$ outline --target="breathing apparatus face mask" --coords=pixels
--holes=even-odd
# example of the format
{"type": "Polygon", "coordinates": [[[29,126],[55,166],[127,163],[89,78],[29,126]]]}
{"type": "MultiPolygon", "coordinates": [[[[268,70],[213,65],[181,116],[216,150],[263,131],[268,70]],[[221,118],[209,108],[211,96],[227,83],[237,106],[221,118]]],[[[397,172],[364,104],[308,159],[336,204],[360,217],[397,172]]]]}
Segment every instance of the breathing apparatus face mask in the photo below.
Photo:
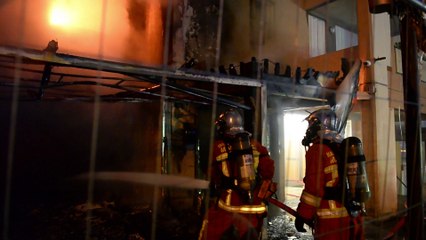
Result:
{"type": "Polygon", "coordinates": [[[314,141],[317,137],[324,137],[323,135],[327,133],[336,131],[336,115],[333,110],[325,109],[321,109],[311,113],[305,120],[308,120],[309,126],[307,130],[304,138],[302,141],[302,145],[307,146],[314,141]]]}
{"type": "Polygon", "coordinates": [[[305,146],[309,146],[311,142],[312,143],[314,139],[318,137],[317,132],[321,130],[321,124],[317,121],[315,121],[306,131],[305,135],[302,141],[302,145],[305,146]]]}

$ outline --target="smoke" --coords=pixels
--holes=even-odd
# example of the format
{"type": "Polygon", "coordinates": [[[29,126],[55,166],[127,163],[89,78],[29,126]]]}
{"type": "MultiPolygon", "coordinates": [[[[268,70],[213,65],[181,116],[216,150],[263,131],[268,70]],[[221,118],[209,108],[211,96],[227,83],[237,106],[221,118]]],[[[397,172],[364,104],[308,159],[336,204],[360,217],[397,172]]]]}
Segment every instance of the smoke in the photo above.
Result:
{"type": "Polygon", "coordinates": [[[128,5],[127,9],[129,22],[130,26],[136,31],[146,31],[147,24],[148,20],[148,17],[149,3],[145,1],[133,0],[128,0],[128,5]]]}
{"type": "MultiPolygon", "coordinates": [[[[75,0],[71,1],[63,0],[45,0],[31,1],[18,0],[14,1],[0,1],[0,46],[13,46],[43,50],[51,39],[59,42],[58,52],[76,55],[148,65],[156,65],[162,63],[164,26],[163,5],[162,0],[155,1],[143,0],[112,0],[108,1],[98,0],[75,0]],[[68,13],[70,17],[67,22],[52,23],[52,13],[56,7],[68,13]]],[[[58,15],[64,16],[64,13],[58,15]]]]}
{"type": "Polygon", "coordinates": [[[282,66],[290,65],[294,70],[297,66],[306,67],[303,65],[308,57],[308,28],[306,18],[306,12],[299,7],[294,1],[264,1],[264,6],[255,1],[250,1],[250,4],[242,0],[236,0],[232,1],[225,1],[225,8],[222,40],[221,59],[222,63],[226,65],[230,63],[237,64],[241,61],[248,63],[253,56],[259,60],[267,58],[274,62],[280,62],[282,66]],[[260,12],[263,6],[264,13],[260,12]]]}
{"type": "Polygon", "coordinates": [[[127,7],[128,20],[130,28],[125,48],[125,58],[134,61],[138,61],[153,65],[158,65],[162,64],[163,49],[164,41],[164,28],[163,7],[161,1],[139,0],[127,0],[127,7]]]}

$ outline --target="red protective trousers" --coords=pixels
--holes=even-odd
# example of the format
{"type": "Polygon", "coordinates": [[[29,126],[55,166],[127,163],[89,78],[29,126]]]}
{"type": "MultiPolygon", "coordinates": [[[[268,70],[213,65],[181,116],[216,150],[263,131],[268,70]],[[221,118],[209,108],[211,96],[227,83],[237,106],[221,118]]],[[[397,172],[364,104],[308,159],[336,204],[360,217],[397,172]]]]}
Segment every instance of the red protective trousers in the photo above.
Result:
{"type": "Polygon", "coordinates": [[[306,154],[306,170],[304,180],[305,186],[297,210],[298,214],[304,219],[310,221],[315,221],[313,232],[316,240],[322,239],[333,240],[347,240],[351,239],[351,219],[344,205],[338,200],[329,200],[325,195],[325,187],[333,188],[338,186],[340,179],[336,156],[332,150],[328,145],[317,142],[310,146],[306,154]]]}

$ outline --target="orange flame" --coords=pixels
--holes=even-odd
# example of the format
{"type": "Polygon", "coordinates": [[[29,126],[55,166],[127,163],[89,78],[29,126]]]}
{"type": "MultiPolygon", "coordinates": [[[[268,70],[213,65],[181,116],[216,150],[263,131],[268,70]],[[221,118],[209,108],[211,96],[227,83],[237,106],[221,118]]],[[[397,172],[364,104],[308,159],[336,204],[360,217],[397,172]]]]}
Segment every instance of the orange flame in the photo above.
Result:
{"type": "Polygon", "coordinates": [[[65,26],[69,25],[72,21],[72,18],[70,13],[67,9],[62,6],[59,6],[57,5],[52,7],[50,15],[50,24],[53,25],[61,26],[65,26]]]}
{"type": "Polygon", "coordinates": [[[49,14],[49,23],[53,26],[60,27],[64,30],[82,30],[80,29],[90,30],[99,29],[100,27],[102,15],[101,16],[102,6],[102,1],[93,1],[93,0],[88,3],[88,1],[76,0],[72,1],[68,0],[56,0],[51,2],[49,14]]]}
{"type": "Polygon", "coordinates": [[[0,45],[13,45],[22,44],[22,46],[39,49],[44,49],[50,40],[56,40],[59,44],[58,52],[91,57],[100,57],[120,61],[130,61],[141,64],[156,65],[162,63],[163,49],[163,37],[164,25],[162,17],[163,5],[163,0],[132,0],[146,4],[144,9],[139,9],[143,17],[142,21],[146,23],[146,27],[142,30],[131,27],[129,17],[128,0],[116,0],[112,1],[96,0],[38,0],[36,1],[8,1],[0,7],[0,45]]]}

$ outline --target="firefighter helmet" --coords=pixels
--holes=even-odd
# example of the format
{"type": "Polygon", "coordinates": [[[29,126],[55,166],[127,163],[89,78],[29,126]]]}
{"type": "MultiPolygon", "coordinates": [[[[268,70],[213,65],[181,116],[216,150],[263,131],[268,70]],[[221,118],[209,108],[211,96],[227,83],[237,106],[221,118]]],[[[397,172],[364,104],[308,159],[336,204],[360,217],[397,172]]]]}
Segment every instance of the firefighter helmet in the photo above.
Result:
{"type": "Polygon", "coordinates": [[[244,125],[243,119],[240,113],[235,109],[230,109],[220,114],[218,118],[215,123],[216,127],[216,130],[220,137],[221,136],[233,136],[239,133],[249,133],[244,130],[243,124],[244,125]]]}
{"type": "Polygon", "coordinates": [[[303,146],[308,146],[312,141],[318,137],[325,138],[330,140],[334,140],[340,137],[336,131],[337,119],[336,115],[334,111],[329,109],[321,109],[313,112],[304,120],[307,120],[309,125],[306,131],[305,137],[302,141],[303,146]]]}

